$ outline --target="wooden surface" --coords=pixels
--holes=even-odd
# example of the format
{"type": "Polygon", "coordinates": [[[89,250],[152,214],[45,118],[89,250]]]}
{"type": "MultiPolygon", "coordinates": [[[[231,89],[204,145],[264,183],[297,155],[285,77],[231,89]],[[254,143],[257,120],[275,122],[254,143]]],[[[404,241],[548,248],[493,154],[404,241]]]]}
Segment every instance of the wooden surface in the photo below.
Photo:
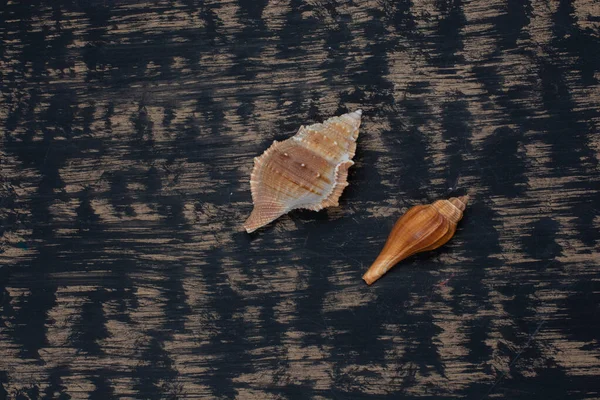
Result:
{"type": "Polygon", "coordinates": [[[593,0],[263,0],[257,1],[1,0],[0,9],[0,398],[20,399],[381,399],[494,398],[517,399],[600,399],[600,182],[598,161],[600,157],[600,2],[593,0]],[[295,211],[250,236],[240,226],[251,210],[249,179],[253,157],[306,125],[359,107],[365,111],[356,157],[339,207],[320,212],[295,211]],[[360,278],[379,252],[394,222],[409,206],[467,192],[472,200],[453,240],[440,250],[410,258],[369,288],[360,278]]]}

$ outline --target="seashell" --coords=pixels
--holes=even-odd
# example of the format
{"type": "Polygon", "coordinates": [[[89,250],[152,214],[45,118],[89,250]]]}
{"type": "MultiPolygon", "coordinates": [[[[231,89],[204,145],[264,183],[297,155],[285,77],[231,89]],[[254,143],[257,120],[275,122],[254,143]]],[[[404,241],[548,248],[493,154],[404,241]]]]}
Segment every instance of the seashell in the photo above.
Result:
{"type": "Polygon", "coordinates": [[[255,163],[250,182],[254,209],[244,224],[246,231],[250,233],[292,210],[301,208],[317,211],[330,206],[337,206],[339,198],[347,184],[348,168],[354,164],[352,160],[355,153],[362,111],[358,111],[331,118],[322,123],[301,127],[296,135],[282,142],[275,141],[261,156],[254,159],[255,163]]]}
{"type": "Polygon", "coordinates": [[[370,285],[385,274],[391,268],[402,260],[414,254],[435,249],[447,243],[455,233],[458,222],[462,219],[464,210],[470,197],[466,195],[457,198],[453,197],[447,200],[438,200],[431,204],[414,206],[407,211],[395,224],[382,251],[363,277],[366,283],[370,285]]]}

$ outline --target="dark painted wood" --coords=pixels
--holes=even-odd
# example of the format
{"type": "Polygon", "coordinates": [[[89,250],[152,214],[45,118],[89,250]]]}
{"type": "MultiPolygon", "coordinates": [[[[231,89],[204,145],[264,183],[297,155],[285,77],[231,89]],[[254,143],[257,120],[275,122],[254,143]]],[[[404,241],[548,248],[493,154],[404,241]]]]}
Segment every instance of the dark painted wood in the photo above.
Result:
{"type": "Polygon", "coordinates": [[[600,399],[599,127],[600,121],[600,6],[596,0],[501,0],[261,1],[2,0],[0,12],[0,399],[172,399],[195,398],[281,399],[435,399],[439,398],[600,399]],[[251,210],[249,179],[253,159],[273,142],[293,135],[298,128],[359,107],[365,112],[356,158],[339,207],[319,212],[295,211],[254,234],[246,235],[240,226],[251,210]],[[473,198],[453,240],[441,249],[408,259],[370,288],[360,278],[380,250],[395,220],[410,206],[466,192],[473,198]]]}

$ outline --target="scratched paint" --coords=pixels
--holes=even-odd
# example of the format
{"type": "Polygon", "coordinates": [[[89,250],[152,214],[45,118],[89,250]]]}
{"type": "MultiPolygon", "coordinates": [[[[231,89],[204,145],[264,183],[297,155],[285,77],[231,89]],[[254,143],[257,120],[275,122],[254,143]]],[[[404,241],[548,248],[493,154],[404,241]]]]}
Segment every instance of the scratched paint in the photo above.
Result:
{"type": "Polygon", "coordinates": [[[600,398],[599,251],[600,229],[599,207],[600,9],[595,0],[551,0],[215,1],[90,1],[0,1],[0,399],[226,398],[254,399],[335,398],[600,398]],[[252,237],[240,226],[251,209],[249,180],[253,159],[273,141],[291,137],[300,126],[359,108],[365,111],[355,161],[339,207],[317,212],[294,211],[252,237]],[[453,241],[443,248],[408,259],[369,289],[359,278],[378,253],[393,223],[409,206],[468,191],[472,199],[453,241]]]}

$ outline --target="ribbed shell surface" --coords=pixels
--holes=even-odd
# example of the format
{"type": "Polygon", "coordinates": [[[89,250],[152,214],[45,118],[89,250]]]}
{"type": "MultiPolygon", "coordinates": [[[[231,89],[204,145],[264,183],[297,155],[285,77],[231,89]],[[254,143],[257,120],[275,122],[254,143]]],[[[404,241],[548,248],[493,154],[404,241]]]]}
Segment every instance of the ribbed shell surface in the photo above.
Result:
{"type": "Polygon", "coordinates": [[[253,212],[244,225],[249,233],[293,209],[302,208],[318,211],[323,208],[337,205],[340,196],[347,184],[348,169],[353,163],[362,112],[358,111],[331,118],[322,123],[301,127],[296,135],[282,142],[275,141],[260,157],[255,158],[255,163],[251,178],[251,188],[254,207],[253,212]]]}
{"type": "Polygon", "coordinates": [[[387,240],[383,249],[363,278],[369,285],[378,279],[400,261],[416,253],[433,250],[447,243],[454,235],[457,227],[457,223],[462,219],[464,210],[469,199],[469,195],[458,197],[454,197],[447,200],[438,200],[432,204],[415,206],[409,209],[395,224],[387,240]]]}

